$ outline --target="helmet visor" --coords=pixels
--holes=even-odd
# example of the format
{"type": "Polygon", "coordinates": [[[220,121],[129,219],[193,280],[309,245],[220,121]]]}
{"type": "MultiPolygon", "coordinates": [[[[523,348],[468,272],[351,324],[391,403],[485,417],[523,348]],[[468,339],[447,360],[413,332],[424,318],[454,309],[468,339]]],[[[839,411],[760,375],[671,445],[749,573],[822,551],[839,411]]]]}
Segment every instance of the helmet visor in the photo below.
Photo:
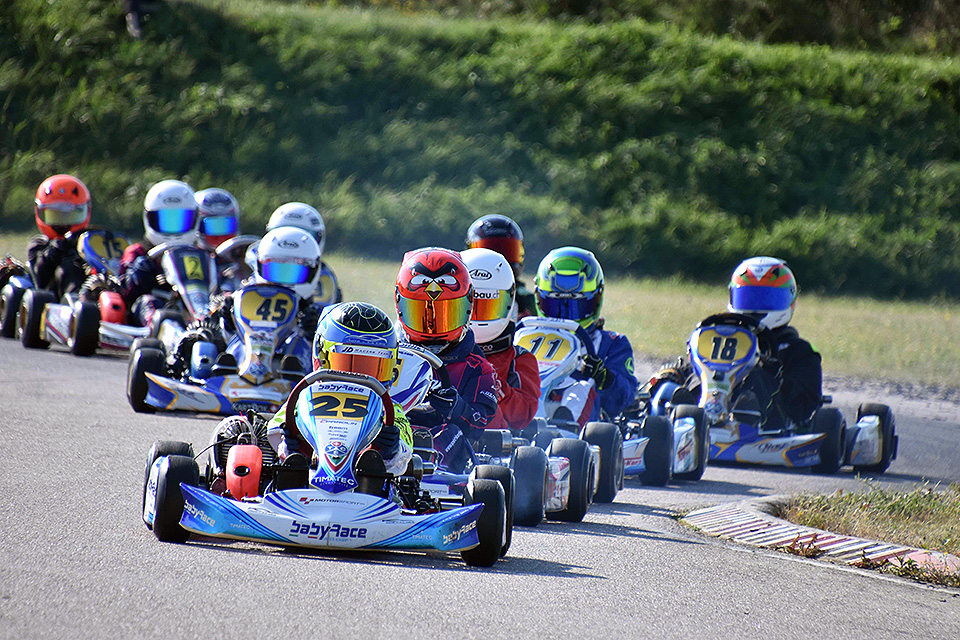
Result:
{"type": "Polygon", "coordinates": [[[197,214],[195,209],[172,208],[147,211],[147,223],[150,228],[162,234],[182,234],[192,230],[196,226],[197,214]]]}
{"type": "Polygon", "coordinates": [[[477,238],[468,243],[470,248],[484,248],[492,250],[502,255],[509,263],[519,265],[523,263],[524,259],[524,253],[522,241],[514,237],[491,237],[477,238]]]}
{"type": "Polygon", "coordinates": [[[505,318],[510,314],[513,303],[513,294],[512,290],[499,290],[491,291],[475,290],[471,319],[472,321],[487,322],[505,318]]]}
{"type": "Polygon", "coordinates": [[[315,270],[303,264],[288,262],[269,261],[260,263],[260,271],[261,275],[266,281],[282,285],[296,285],[308,283],[312,277],[312,272],[315,270]]]}
{"type": "Polygon", "coordinates": [[[436,335],[448,333],[464,326],[469,322],[471,306],[470,300],[466,297],[440,300],[435,301],[403,298],[399,297],[397,303],[398,314],[402,323],[414,331],[421,333],[436,335]]]}
{"type": "Polygon", "coordinates": [[[89,203],[80,204],[66,203],[56,203],[42,204],[37,202],[37,210],[42,221],[49,226],[70,226],[83,223],[87,218],[90,206],[89,203]]]}
{"type": "Polygon", "coordinates": [[[740,312],[781,311],[790,308],[794,298],[794,293],[790,288],[759,286],[743,286],[730,288],[730,300],[731,308],[740,312]]]}
{"type": "Polygon", "coordinates": [[[326,364],[330,369],[369,375],[382,382],[388,382],[392,380],[396,361],[394,352],[388,349],[356,345],[349,345],[326,343],[326,364]]]}
{"type": "Polygon", "coordinates": [[[200,233],[204,235],[217,237],[224,236],[231,236],[236,234],[238,230],[238,219],[234,216],[210,216],[202,219],[200,223],[200,233]]]}
{"type": "Polygon", "coordinates": [[[588,295],[580,295],[576,297],[562,297],[539,293],[537,297],[538,306],[543,316],[580,321],[598,315],[602,298],[598,291],[588,295]]]}

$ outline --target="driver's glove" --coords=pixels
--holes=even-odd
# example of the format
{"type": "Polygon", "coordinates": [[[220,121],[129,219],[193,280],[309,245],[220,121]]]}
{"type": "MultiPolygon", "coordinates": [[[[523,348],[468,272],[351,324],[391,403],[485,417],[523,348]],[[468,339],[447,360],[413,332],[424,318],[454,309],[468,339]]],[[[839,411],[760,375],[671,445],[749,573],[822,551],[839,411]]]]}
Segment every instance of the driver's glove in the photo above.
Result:
{"type": "Polygon", "coordinates": [[[372,442],[372,446],[379,451],[384,460],[389,460],[396,456],[400,448],[400,429],[395,425],[383,424],[378,434],[372,442]]]}
{"type": "Polygon", "coordinates": [[[581,370],[584,374],[595,381],[598,390],[602,390],[606,385],[608,376],[608,372],[601,357],[586,355],[581,370]]]}
{"type": "Polygon", "coordinates": [[[437,414],[446,422],[454,422],[464,414],[467,409],[466,403],[460,396],[455,388],[441,388],[430,391],[427,397],[428,402],[437,414]]]}

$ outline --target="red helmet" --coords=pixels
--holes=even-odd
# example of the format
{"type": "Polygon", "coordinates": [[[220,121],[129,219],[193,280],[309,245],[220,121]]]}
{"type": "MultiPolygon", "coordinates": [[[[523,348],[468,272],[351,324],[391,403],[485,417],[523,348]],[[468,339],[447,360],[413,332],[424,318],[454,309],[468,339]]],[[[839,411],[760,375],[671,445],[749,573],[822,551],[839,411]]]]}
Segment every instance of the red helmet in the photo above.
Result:
{"type": "Polygon", "coordinates": [[[424,248],[406,253],[397,277],[396,290],[396,306],[400,322],[412,342],[428,345],[440,345],[459,342],[467,332],[471,314],[473,295],[470,276],[465,265],[457,252],[441,248],[424,248]]]}
{"type": "Polygon", "coordinates": [[[37,190],[35,200],[35,211],[36,223],[40,231],[50,239],[62,237],[67,233],[82,230],[89,224],[91,207],[91,197],[88,188],[78,179],[71,175],[59,174],[50,177],[43,181],[37,190]]]}

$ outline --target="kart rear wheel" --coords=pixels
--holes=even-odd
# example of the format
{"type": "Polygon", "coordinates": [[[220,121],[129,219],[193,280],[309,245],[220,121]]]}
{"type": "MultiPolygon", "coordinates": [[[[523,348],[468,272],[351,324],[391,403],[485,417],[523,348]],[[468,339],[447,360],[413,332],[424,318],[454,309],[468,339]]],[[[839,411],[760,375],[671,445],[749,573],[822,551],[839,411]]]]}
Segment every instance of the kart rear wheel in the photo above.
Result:
{"type": "Polygon", "coordinates": [[[156,502],[153,531],[159,541],[182,543],[189,539],[190,532],[180,526],[180,520],[183,514],[184,502],[180,484],[184,483],[193,486],[199,486],[199,471],[197,463],[192,457],[177,455],[164,457],[161,462],[157,478],[156,502]]]}
{"type": "MultiPolygon", "coordinates": [[[[162,456],[178,455],[193,458],[194,456],[192,445],[188,443],[176,441],[157,441],[152,446],[147,455],[144,474],[143,489],[143,496],[141,512],[145,512],[147,488],[149,480],[150,471],[155,461],[162,456]]],[[[152,525],[146,524],[147,528],[152,530],[152,525]]]]}
{"type": "Polygon", "coordinates": [[[24,289],[12,286],[8,284],[0,292],[0,336],[7,338],[14,338],[16,332],[17,316],[20,306],[24,289]]]}
{"type": "Polygon", "coordinates": [[[89,356],[94,354],[99,344],[99,335],[100,313],[98,304],[90,302],[80,302],[74,307],[71,322],[70,349],[73,354],[79,356],[89,356]]]}
{"type": "Polygon", "coordinates": [[[566,508],[556,512],[548,512],[547,517],[554,520],[572,522],[579,522],[583,520],[591,502],[594,493],[592,459],[589,445],[586,441],[572,438],[557,438],[551,442],[547,452],[548,456],[567,458],[570,463],[569,473],[570,477],[570,490],[566,508]]]}
{"type": "Polygon", "coordinates": [[[872,465],[855,466],[854,471],[859,473],[880,474],[884,473],[896,455],[896,435],[894,415],[890,407],[882,404],[864,403],[858,408],[857,417],[858,422],[863,416],[872,415],[878,416],[881,424],[882,446],[880,462],[872,465]]]}
{"type": "Polygon", "coordinates": [[[163,342],[158,339],[154,338],[135,338],[131,344],[129,351],[130,355],[132,356],[136,350],[146,347],[158,349],[162,351],[164,350],[163,342]]]}
{"type": "Polygon", "coordinates": [[[500,483],[504,491],[504,497],[506,509],[505,542],[501,550],[501,557],[506,555],[512,542],[512,530],[515,516],[514,503],[516,492],[516,482],[514,474],[510,468],[502,466],[486,464],[475,467],[474,473],[476,478],[495,480],[500,483]]]}
{"type": "Polygon", "coordinates": [[[534,446],[521,446],[514,451],[511,462],[516,480],[516,490],[514,496],[514,513],[515,523],[521,526],[535,527],[544,519],[549,465],[547,456],[544,450],[534,446]]]}
{"type": "Polygon", "coordinates": [[[56,303],[56,296],[51,292],[43,290],[32,289],[24,292],[21,302],[17,323],[17,333],[24,347],[29,348],[45,349],[49,347],[49,343],[42,338],[42,315],[46,305],[56,303]]]}
{"type": "Polygon", "coordinates": [[[845,419],[840,411],[834,407],[821,407],[814,415],[812,425],[812,432],[827,434],[820,447],[820,462],[810,468],[814,473],[823,474],[833,474],[839,472],[844,456],[844,446],[846,441],[845,426],[845,419]]]}
{"type": "Polygon", "coordinates": [[[639,474],[639,478],[644,485],[664,487],[672,478],[674,451],[674,437],[672,424],[663,416],[647,416],[643,421],[641,427],[641,433],[650,440],[643,452],[644,470],[639,474]]]}
{"type": "Polygon", "coordinates": [[[484,505],[477,523],[478,545],[474,548],[461,551],[461,557],[469,566],[492,567],[500,557],[505,538],[506,512],[506,504],[502,485],[493,479],[472,478],[468,481],[464,497],[464,505],[471,505],[480,503],[484,505]]]}
{"type": "Polygon", "coordinates": [[[677,420],[684,418],[693,418],[695,422],[695,449],[696,465],[693,470],[687,472],[674,474],[676,478],[688,481],[699,481],[704,474],[709,455],[709,435],[703,409],[695,405],[688,405],[678,405],[673,412],[672,423],[675,424],[677,420]]]}
{"type": "Polygon", "coordinates": [[[601,422],[590,422],[585,425],[581,438],[591,445],[599,447],[600,451],[600,466],[599,481],[593,501],[599,503],[612,503],[623,484],[624,476],[623,441],[622,434],[617,426],[611,423],[601,422]]]}
{"type": "Polygon", "coordinates": [[[163,373],[165,357],[161,350],[147,347],[139,349],[132,355],[128,369],[127,384],[127,398],[134,411],[143,413],[156,411],[153,407],[145,402],[148,391],[148,382],[145,373],[151,373],[159,375],[163,373]]]}

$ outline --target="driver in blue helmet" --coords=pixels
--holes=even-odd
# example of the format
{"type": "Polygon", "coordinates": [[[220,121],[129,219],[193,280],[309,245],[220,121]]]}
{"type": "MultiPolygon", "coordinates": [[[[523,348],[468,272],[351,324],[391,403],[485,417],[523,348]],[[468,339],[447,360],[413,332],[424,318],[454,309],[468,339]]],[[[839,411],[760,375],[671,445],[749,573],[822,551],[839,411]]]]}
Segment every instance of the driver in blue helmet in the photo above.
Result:
{"type": "MultiPolygon", "coordinates": [[[[371,304],[360,302],[347,302],[326,307],[320,319],[313,342],[313,370],[325,369],[370,375],[389,388],[396,375],[398,340],[392,322],[383,311],[371,304]]],[[[405,471],[412,456],[413,436],[409,421],[399,404],[394,403],[395,424],[383,424],[371,446],[382,460],[380,468],[365,470],[397,476],[405,471]]],[[[285,405],[272,420],[268,429],[268,437],[285,464],[292,465],[297,461],[306,462],[297,455],[313,456],[309,446],[298,438],[296,430],[284,423],[285,405]]]]}
{"type": "Polygon", "coordinates": [[[611,417],[619,415],[634,399],[637,382],[634,375],[633,350],[628,338],[624,335],[603,328],[605,319],[600,315],[603,301],[604,278],[601,266],[592,252],[578,247],[567,246],[555,249],[546,255],[539,265],[535,282],[535,295],[539,316],[575,320],[586,330],[594,346],[595,355],[586,357],[582,368],[571,376],[580,383],[568,387],[559,398],[546,398],[545,406],[549,412],[555,408],[552,417],[575,421],[582,425],[601,418],[601,412],[611,417]],[[589,379],[594,385],[586,384],[589,379]]]}

